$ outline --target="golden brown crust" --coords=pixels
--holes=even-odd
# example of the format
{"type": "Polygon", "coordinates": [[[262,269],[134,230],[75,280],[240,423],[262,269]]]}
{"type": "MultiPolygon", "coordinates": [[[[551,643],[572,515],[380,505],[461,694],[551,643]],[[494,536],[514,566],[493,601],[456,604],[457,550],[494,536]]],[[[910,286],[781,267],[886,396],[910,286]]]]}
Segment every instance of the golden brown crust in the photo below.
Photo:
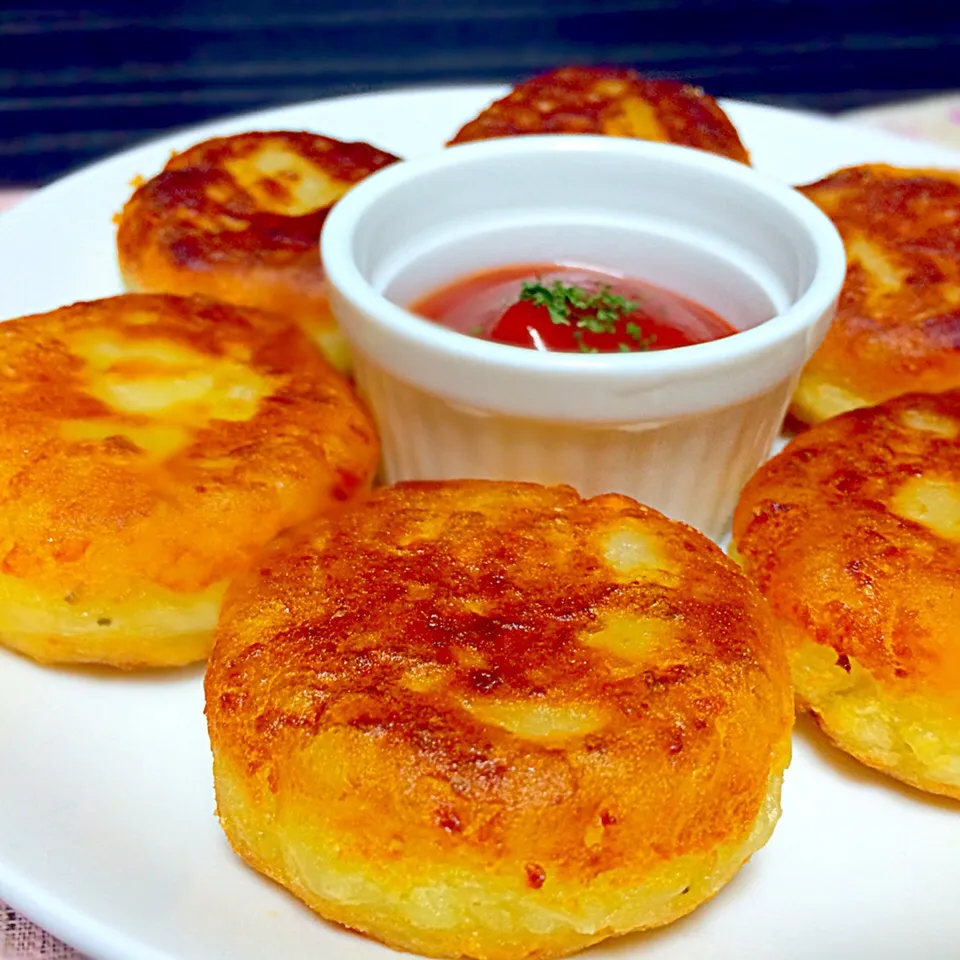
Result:
{"type": "Polygon", "coordinates": [[[877,403],[907,392],[935,392],[960,387],[960,242],[956,224],[960,215],[960,172],[904,169],[878,164],[842,169],[820,181],[798,188],[833,220],[845,243],[849,267],[836,319],[823,342],[805,369],[792,410],[803,422],[814,423],[848,409],[877,403]]]}
{"type": "Polygon", "coordinates": [[[909,395],[833,418],[800,435],[755,474],[743,492],[734,517],[734,542],[744,568],[768,599],[788,638],[799,701],[818,715],[819,722],[840,745],[864,761],[929,790],[960,796],[960,656],[955,627],[960,615],[960,392],[937,395],[909,395]],[[920,730],[940,743],[929,765],[916,762],[922,750],[910,739],[920,730]]]}
{"type": "Polygon", "coordinates": [[[450,144],[524,134],[572,133],[612,135],[675,143],[719,154],[749,164],[749,157],[734,126],[715,100],[696,87],[670,80],[649,79],[629,69],[569,66],[534,78],[518,85],[505,97],[494,103],[457,132],[450,144]]]}
{"type": "Polygon", "coordinates": [[[953,598],[960,566],[960,539],[947,539],[934,529],[904,515],[904,491],[916,490],[919,480],[960,486],[960,448],[954,428],[960,431],[960,393],[937,395],[908,395],[874,408],[859,410],[835,418],[797,436],[783,452],[762,466],[744,489],[734,517],[734,539],[746,569],[780,616],[804,628],[820,642],[834,646],[839,656],[854,657],[877,678],[908,693],[919,690],[960,691],[960,647],[955,643],[952,626],[944,631],[943,604],[953,598]],[[938,429],[921,429],[912,424],[927,422],[938,429]]]}
{"type": "MultiPolygon", "coordinates": [[[[570,488],[464,481],[397,485],[316,523],[273,549],[228,595],[206,680],[207,714],[215,756],[222,823],[239,853],[329,916],[417,950],[485,956],[553,955],[632,927],[637,919],[558,939],[532,933],[526,947],[479,946],[459,923],[444,941],[379,924],[374,910],[352,914],[334,897],[317,895],[280,854],[273,860],[263,850],[300,845],[297,857],[326,858],[306,837],[337,843],[337,863],[401,899],[460,869],[471,883],[504,884],[520,898],[535,895],[532,909],[576,910],[589,883],[627,897],[659,870],[691,860],[706,874],[723,844],[745,843],[787,758],[792,711],[784,652],[762,601],[734,566],[704,536],[626,498],[612,495],[582,501],[570,488]],[[288,829],[270,811],[301,811],[288,829]]],[[[687,912],[722,882],[669,913],[661,911],[655,924],[687,912]]]]}
{"type": "Polygon", "coordinates": [[[117,241],[120,267],[129,290],[204,295],[235,304],[275,311],[302,324],[320,346],[335,325],[327,303],[326,286],[318,249],[320,230],[332,204],[354,184],[398,158],[365,143],[346,143],[306,132],[273,131],[248,133],[205,141],[171,157],[161,174],[139,186],[120,214],[117,241]]]}
{"type": "Polygon", "coordinates": [[[205,655],[222,588],[276,532],[368,487],[379,450],[372,423],[346,383],[296,328],[280,317],[205,301],[153,295],[124,295],[9,321],[0,327],[0,596],[6,599],[6,626],[0,638],[43,660],[94,660],[126,666],[180,662],[205,655]],[[182,651],[157,623],[184,619],[183,634],[199,632],[182,651]]]}

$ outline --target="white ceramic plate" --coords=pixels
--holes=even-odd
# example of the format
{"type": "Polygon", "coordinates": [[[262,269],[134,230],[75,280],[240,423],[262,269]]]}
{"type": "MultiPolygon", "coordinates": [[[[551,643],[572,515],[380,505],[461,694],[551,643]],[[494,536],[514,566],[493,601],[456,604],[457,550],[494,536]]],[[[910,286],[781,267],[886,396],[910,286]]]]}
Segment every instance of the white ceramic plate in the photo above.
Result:
{"type": "MultiPolygon", "coordinates": [[[[0,898],[98,960],[387,960],[386,948],[318,920],[286,893],[253,873],[232,855],[214,818],[210,759],[204,722],[200,670],[131,676],[84,670],[44,669],[0,649],[0,898]]],[[[714,901],[666,930],[614,940],[591,951],[591,956],[641,956],[646,960],[849,960],[912,957],[925,960],[960,956],[960,806],[906,790],[844,758],[801,723],[784,793],[784,816],[771,842],[714,901]]],[[[0,219],[0,318],[49,309],[68,302],[119,293],[111,215],[122,206],[134,175],[154,175],[170,153],[211,135],[254,129],[309,129],[347,139],[363,139],[405,156],[434,149],[500,90],[489,87],[462,87],[391,93],[295,106],[238,118],[178,134],[88,168],[51,186],[0,219]]],[[[734,103],[726,105],[760,168],[794,183],[812,179],[845,164],[873,161],[960,168],[960,154],[800,114],[734,103]]]]}

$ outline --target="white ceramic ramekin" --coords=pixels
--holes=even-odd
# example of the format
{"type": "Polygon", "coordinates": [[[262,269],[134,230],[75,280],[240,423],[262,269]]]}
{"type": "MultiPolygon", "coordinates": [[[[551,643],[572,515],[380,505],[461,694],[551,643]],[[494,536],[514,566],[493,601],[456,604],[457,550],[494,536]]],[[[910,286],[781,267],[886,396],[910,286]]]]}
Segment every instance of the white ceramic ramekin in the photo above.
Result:
{"type": "Polygon", "coordinates": [[[830,221],[798,192],[739,163],[691,149],[625,139],[587,136],[531,136],[462,145],[387,168],[357,185],[333,208],[322,233],[321,247],[334,313],[352,348],[356,378],[380,426],[388,481],[433,478],[497,478],[569,483],[586,495],[622,491],[716,537],[723,532],[742,484],[770,451],[799,372],[826,332],[846,270],[843,246],[830,221]],[[588,265],[659,284],[710,307],[742,331],[730,338],[676,349],[626,354],[545,353],[474,339],[417,317],[402,306],[446,282],[485,268],[509,264],[558,262],[588,265]]]}

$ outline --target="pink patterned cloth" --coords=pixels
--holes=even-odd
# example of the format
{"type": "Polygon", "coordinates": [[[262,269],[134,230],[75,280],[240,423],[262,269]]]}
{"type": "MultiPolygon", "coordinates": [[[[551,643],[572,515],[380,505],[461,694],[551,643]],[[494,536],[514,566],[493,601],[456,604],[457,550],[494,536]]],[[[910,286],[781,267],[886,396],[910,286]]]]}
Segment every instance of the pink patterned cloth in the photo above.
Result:
{"type": "Polygon", "coordinates": [[[932,141],[954,148],[960,148],[960,94],[949,94],[928,99],[848,112],[843,118],[850,122],[882,128],[906,137],[932,141]]]}
{"type": "MultiPolygon", "coordinates": [[[[924,139],[960,148],[960,94],[956,94],[888,106],[849,112],[845,117],[850,122],[887,129],[898,134],[916,139],[924,139]]],[[[0,901],[0,960],[85,960],[82,956],[20,916],[0,901]]],[[[0,211],[8,209],[26,196],[26,191],[0,191],[0,211]]]]}
{"type": "Polygon", "coordinates": [[[6,190],[0,189],[0,212],[13,206],[28,195],[30,191],[20,190],[6,190]]]}
{"type": "Polygon", "coordinates": [[[0,901],[0,958],[11,960],[85,960],[80,954],[14,912],[0,901]]]}

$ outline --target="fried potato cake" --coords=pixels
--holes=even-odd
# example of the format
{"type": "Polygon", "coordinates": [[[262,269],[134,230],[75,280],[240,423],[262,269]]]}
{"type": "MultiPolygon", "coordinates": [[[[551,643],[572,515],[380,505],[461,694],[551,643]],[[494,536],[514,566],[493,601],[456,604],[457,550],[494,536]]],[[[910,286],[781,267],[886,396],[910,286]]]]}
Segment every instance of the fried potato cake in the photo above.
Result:
{"type": "Polygon", "coordinates": [[[275,315],[200,300],[156,295],[123,295],[0,323],[0,643],[47,663],[84,662],[126,667],[179,665],[204,658],[209,651],[225,586],[277,532],[367,488],[376,465],[379,448],[372,422],[347,383],[295,326],[275,315]]]}
{"type": "Polygon", "coordinates": [[[528,134],[599,134],[673,143],[718,154],[749,164],[748,153],[731,121],[715,100],[698,87],[669,80],[647,78],[629,69],[569,66],[534,78],[518,85],[505,97],[495,102],[458,131],[450,144],[528,134]]]}
{"type": "Polygon", "coordinates": [[[804,370],[792,403],[792,414],[809,425],[851,409],[871,405],[908,392],[937,392],[960,387],[960,172],[902,169],[884,165],[867,165],[841,170],[800,190],[831,218],[845,242],[849,266],[836,317],[824,341],[804,370]]]}
{"type": "Polygon", "coordinates": [[[785,652],[765,603],[734,564],[700,533],[618,494],[581,500],[571,488],[485,481],[407,483],[382,489],[280,542],[228,593],[205,683],[219,817],[232,846],[250,865],[282,884],[323,916],[420,954],[501,959],[560,956],[618,933],[669,923],[716,893],[769,837],[778,817],[781,776],[788,761],[793,710],[785,652]]]}
{"type": "Polygon", "coordinates": [[[271,310],[298,322],[341,370],[349,365],[347,349],[328,307],[325,277],[319,257],[319,235],[325,218],[333,204],[357,182],[398,158],[366,143],[346,143],[307,132],[254,132],[205,141],[171,158],[160,174],[138,187],[118,218],[117,244],[120,269],[128,290],[202,295],[239,305],[271,310]]]}
{"type": "Polygon", "coordinates": [[[937,395],[906,395],[875,407],[849,412],[809,429],[761,468],[745,488],[734,518],[734,546],[744,567],[771,604],[787,640],[799,705],[809,711],[835,744],[868,765],[922,789],[960,799],[960,644],[956,643],[960,613],[960,392],[937,395]]]}

